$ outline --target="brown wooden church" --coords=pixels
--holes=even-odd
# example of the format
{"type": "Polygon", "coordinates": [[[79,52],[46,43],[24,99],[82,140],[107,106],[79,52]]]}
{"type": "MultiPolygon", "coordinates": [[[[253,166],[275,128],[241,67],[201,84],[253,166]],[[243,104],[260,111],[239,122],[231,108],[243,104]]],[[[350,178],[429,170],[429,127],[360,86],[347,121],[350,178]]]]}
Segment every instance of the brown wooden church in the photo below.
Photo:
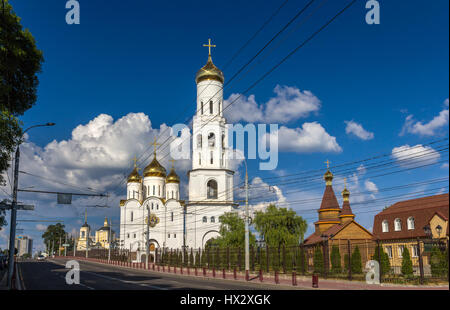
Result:
{"type": "Polygon", "coordinates": [[[349,199],[350,193],[346,186],[342,192],[343,200],[342,209],[340,206],[335,195],[332,185],[333,175],[329,169],[328,169],[324,176],[326,186],[318,213],[318,220],[315,224],[315,232],[305,239],[304,243],[305,247],[312,249],[316,246],[328,244],[328,253],[330,253],[332,246],[337,245],[343,261],[344,254],[348,253],[348,244],[351,244],[351,252],[357,244],[358,245],[363,263],[371,259],[374,249],[373,234],[355,221],[355,216],[352,211],[349,199]]]}

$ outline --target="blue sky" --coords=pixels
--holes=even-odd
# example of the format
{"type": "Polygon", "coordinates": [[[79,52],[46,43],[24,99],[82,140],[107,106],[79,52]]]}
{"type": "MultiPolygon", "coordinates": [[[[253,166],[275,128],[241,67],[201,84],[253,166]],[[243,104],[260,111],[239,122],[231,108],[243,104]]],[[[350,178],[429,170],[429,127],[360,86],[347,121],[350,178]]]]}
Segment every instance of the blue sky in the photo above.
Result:
{"type": "MultiPolygon", "coordinates": [[[[207,52],[203,45],[210,37],[217,46],[213,51],[213,61],[229,78],[273,36],[308,1],[290,0],[252,43],[228,66],[224,67],[234,53],[242,46],[283,2],[279,1],[127,1],[80,0],[81,25],[65,24],[65,0],[20,1],[10,0],[24,27],[29,28],[44,56],[37,103],[21,117],[25,127],[52,120],[56,126],[30,132],[28,149],[31,162],[27,171],[64,181],[89,184],[102,190],[116,189],[117,196],[126,194],[123,186],[118,189],[108,177],[125,172],[130,164],[114,167],[93,162],[89,174],[72,168],[68,159],[59,161],[55,159],[62,142],[73,139],[73,130],[80,125],[85,126],[103,113],[113,118],[102,120],[110,125],[131,113],[144,113],[151,122],[152,129],[188,121],[195,111],[195,73],[206,62],[207,52]],[[41,172],[32,158],[38,159],[47,169],[41,172]]],[[[313,169],[324,169],[326,159],[336,164],[367,158],[407,145],[413,146],[448,137],[449,34],[448,17],[449,4],[447,0],[421,1],[380,1],[381,25],[365,24],[365,1],[360,0],[331,25],[247,94],[255,96],[256,103],[260,108],[277,95],[273,92],[277,85],[310,92],[305,101],[315,98],[320,102],[316,109],[297,117],[292,117],[278,124],[292,130],[316,122],[340,146],[340,152],[318,147],[315,151],[305,152],[292,146],[281,150],[278,169],[272,172],[259,172],[257,160],[249,161],[250,176],[266,178],[313,169]],[[346,131],[347,122],[353,121],[364,128],[364,139],[346,131]]],[[[232,94],[239,94],[348,2],[339,0],[325,2],[312,17],[299,27],[296,23],[255,62],[255,68],[224,90],[225,100],[232,94]]],[[[426,168],[375,179],[360,176],[360,184],[353,184],[355,190],[363,191],[366,179],[381,188],[448,176],[448,166],[437,164],[426,168]]],[[[48,197],[21,194],[23,199],[38,204],[35,213],[25,213],[24,218],[44,218],[50,214],[63,218],[69,230],[78,227],[83,208],[52,206],[48,197]]],[[[92,221],[101,226],[104,215],[112,216],[117,223],[119,211],[116,204],[110,210],[92,210],[92,221]]],[[[287,201],[322,196],[319,181],[317,190],[284,195],[287,201]]],[[[52,189],[52,183],[40,183],[22,174],[21,185],[52,189]]],[[[371,228],[375,212],[358,214],[356,219],[367,228],[371,228]]],[[[153,139],[147,128],[137,132],[141,142],[145,144],[153,139]]],[[[300,205],[291,205],[311,223],[317,218],[315,213],[302,214],[300,205]]],[[[26,233],[36,236],[40,234],[35,225],[21,225],[26,233]]],[[[112,152],[130,158],[136,154],[123,148],[112,152]]],[[[93,130],[82,126],[81,139],[93,130]]],[[[439,160],[448,160],[448,153],[443,153],[439,160]]],[[[375,198],[382,198],[384,194],[373,192],[375,198]]],[[[276,179],[268,184],[275,185],[281,180],[276,179]]],[[[351,172],[338,177],[351,177],[351,172]]],[[[6,246],[2,237],[0,247],[6,246]]],[[[313,8],[322,2],[317,0],[313,8]]]]}

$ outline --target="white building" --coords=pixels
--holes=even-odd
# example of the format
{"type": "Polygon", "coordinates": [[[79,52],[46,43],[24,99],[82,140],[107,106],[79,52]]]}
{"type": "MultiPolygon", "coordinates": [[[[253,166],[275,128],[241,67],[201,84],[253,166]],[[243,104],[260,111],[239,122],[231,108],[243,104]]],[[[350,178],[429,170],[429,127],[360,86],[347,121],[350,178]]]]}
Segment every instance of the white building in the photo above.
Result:
{"type": "Polygon", "coordinates": [[[32,255],[33,241],[30,237],[22,235],[18,235],[20,236],[16,236],[15,241],[15,247],[18,251],[17,255],[20,257],[26,254],[32,255]]]}
{"type": "Polygon", "coordinates": [[[226,129],[226,121],[223,115],[223,92],[224,74],[213,64],[210,51],[207,63],[196,73],[197,95],[197,111],[193,118],[192,153],[192,169],[188,173],[189,180],[188,201],[180,200],[180,180],[173,167],[167,176],[165,168],[161,166],[157,159],[156,150],[151,162],[144,170],[141,177],[136,166],[129,176],[127,184],[127,199],[121,201],[120,226],[120,243],[122,247],[136,253],[136,260],[140,261],[145,258],[147,225],[145,220],[151,215],[155,215],[160,221],[153,227],[149,227],[150,252],[153,257],[156,248],[165,248],[180,249],[184,246],[191,248],[203,248],[207,240],[219,236],[219,216],[226,212],[235,211],[236,206],[233,202],[233,177],[234,171],[230,170],[228,161],[225,155],[228,143],[228,133],[226,129]]]}

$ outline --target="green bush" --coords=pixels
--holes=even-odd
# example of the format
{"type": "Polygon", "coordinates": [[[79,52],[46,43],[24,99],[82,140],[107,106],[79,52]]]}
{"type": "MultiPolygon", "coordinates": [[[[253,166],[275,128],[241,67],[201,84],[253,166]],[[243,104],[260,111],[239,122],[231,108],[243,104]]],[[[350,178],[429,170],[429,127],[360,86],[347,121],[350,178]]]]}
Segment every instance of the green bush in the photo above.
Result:
{"type": "Polygon", "coordinates": [[[335,273],[341,273],[342,269],[341,262],[341,257],[339,249],[339,247],[335,245],[332,247],[331,256],[332,272],[335,273]]]}
{"type": "Polygon", "coordinates": [[[436,246],[434,246],[431,251],[430,260],[431,270],[433,278],[434,277],[442,277],[446,275],[448,271],[447,253],[445,251],[444,253],[436,246]]]}
{"type": "Polygon", "coordinates": [[[380,270],[382,274],[387,274],[389,273],[391,268],[388,254],[385,252],[384,251],[382,246],[376,246],[374,255],[372,256],[372,260],[373,260],[377,261],[380,265],[380,270]],[[379,253],[380,251],[381,249],[381,253],[379,253]],[[380,255],[380,259],[379,257],[380,255]]]}
{"type": "Polygon", "coordinates": [[[413,276],[413,270],[412,263],[409,251],[407,247],[405,245],[402,255],[402,261],[401,272],[404,276],[409,277],[413,276]]]}
{"type": "Polygon", "coordinates": [[[314,251],[313,261],[314,267],[314,273],[323,273],[324,271],[324,265],[322,249],[320,247],[316,247],[314,251]]]}
{"type": "Polygon", "coordinates": [[[351,263],[352,273],[357,274],[363,273],[362,272],[362,267],[361,256],[358,245],[357,247],[356,245],[355,248],[352,254],[351,259],[351,263]]]}

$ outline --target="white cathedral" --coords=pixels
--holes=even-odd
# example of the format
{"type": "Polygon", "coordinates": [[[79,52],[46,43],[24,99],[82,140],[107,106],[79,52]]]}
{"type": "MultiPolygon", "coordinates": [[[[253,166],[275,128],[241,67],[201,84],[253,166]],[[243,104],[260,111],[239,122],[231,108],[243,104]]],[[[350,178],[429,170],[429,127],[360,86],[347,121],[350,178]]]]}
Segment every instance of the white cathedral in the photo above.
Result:
{"type": "Polygon", "coordinates": [[[212,63],[211,52],[211,47],[216,47],[210,43],[206,45],[209,49],[208,62],[196,73],[197,95],[197,106],[196,113],[193,118],[192,153],[192,169],[188,173],[189,182],[188,195],[188,201],[180,200],[180,179],[176,173],[173,164],[170,173],[166,175],[166,169],[158,162],[155,149],[152,161],[145,168],[141,177],[135,162],[134,169],[129,176],[127,183],[127,199],[120,202],[120,241],[121,247],[136,253],[136,262],[145,259],[147,235],[149,229],[150,257],[154,257],[156,249],[166,248],[179,249],[184,247],[197,249],[202,248],[209,239],[219,236],[219,217],[226,212],[236,211],[237,205],[233,200],[233,178],[234,172],[230,168],[229,161],[225,155],[228,150],[228,132],[226,128],[226,120],[223,116],[223,92],[224,74],[212,63]],[[150,219],[150,224],[148,229],[147,220],[150,219]]]}

